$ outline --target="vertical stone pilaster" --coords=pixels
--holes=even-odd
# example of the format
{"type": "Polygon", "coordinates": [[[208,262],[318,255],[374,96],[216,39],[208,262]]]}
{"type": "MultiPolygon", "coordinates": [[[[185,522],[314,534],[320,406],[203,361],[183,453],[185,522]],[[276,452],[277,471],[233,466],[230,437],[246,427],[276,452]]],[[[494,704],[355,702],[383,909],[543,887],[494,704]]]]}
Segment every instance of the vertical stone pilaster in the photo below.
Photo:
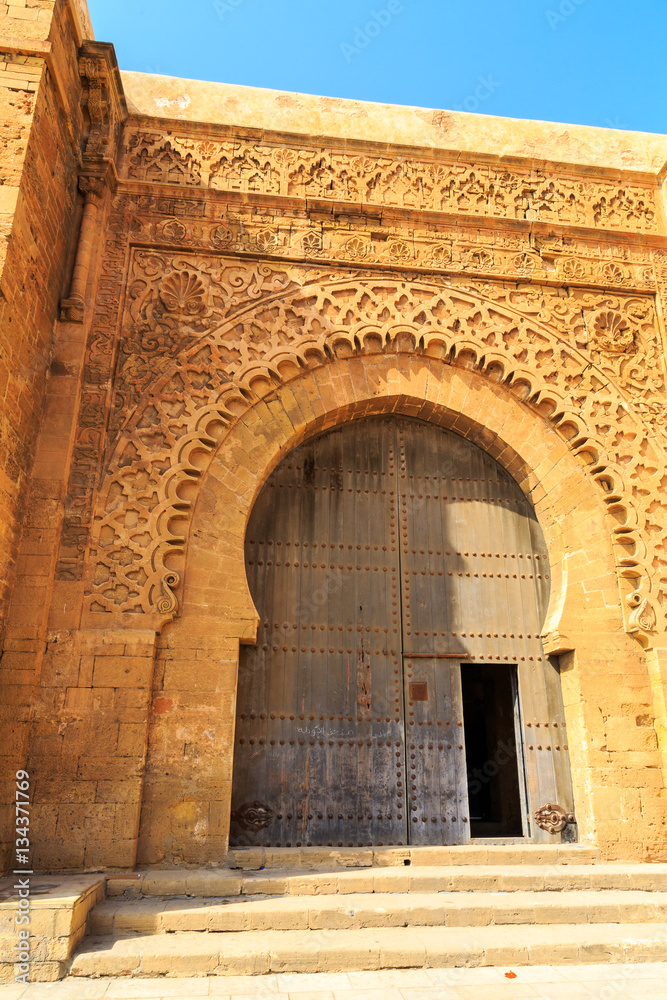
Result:
{"type": "Polygon", "coordinates": [[[36,869],[64,869],[95,870],[101,868],[131,869],[135,866],[146,757],[147,728],[154,664],[155,634],[151,632],[105,632],[51,633],[43,663],[41,697],[36,709],[30,737],[28,763],[33,793],[33,864],[36,869]]]}
{"type": "Polygon", "coordinates": [[[223,863],[228,848],[239,645],[232,624],[186,614],[166,630],[159,640],[149,730],[149,745],[138,859],[139,864],[172,864],[182,862],[192,864],[223,863]]]}

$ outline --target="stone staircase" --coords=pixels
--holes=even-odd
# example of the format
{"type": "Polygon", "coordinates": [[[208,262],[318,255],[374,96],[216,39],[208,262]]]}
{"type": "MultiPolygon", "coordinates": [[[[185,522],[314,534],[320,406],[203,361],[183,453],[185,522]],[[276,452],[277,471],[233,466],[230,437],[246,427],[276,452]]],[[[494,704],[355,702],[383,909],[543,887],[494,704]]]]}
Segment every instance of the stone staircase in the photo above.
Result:
{"type": "Polygon", "coordinates": [[[137,976],[258,975],[271,972],[327,972],[394,968],[667,961],[667,864],[599,864],[596,850],[577,846],[476,847],[355,850],[240,850],[230,853],[228,869],[151,871],[108,879],[106,897],[88,915],[88,936],[71,962],[71,976],[137,976]]]}

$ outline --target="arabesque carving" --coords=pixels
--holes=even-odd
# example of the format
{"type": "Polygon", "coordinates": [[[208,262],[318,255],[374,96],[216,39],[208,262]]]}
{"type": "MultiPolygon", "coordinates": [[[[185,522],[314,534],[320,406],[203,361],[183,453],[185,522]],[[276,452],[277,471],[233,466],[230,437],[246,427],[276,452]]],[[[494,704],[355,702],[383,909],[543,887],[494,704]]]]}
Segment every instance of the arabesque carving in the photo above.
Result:
{"type": "Polygon", "coordinates": [[[132,132],[126,138],[123,172],[129,180],[198,186],[217,190],[383,206],[424,211],[487,216],[497,219],[514,219],[648,233],[657,232],[656,188],[630,182],[602,181],[563,172],[553,177],[544,171],[455,158],[442,153],[429,159],[412,156],[378,156],[367,151],[317,147],[286,145],[285,141],[201,138],[195,135],[132,132]]]}
{"type": "Polygon", "coordinates": [[[662,436],[667,409],[653,297],[486,282],[482,285],[390,274],[332,272],[314,265],[304,267],[138,251],[133,260],[114,410],[118,439],[108,456],[110,472],[99,493],[87,601],[92,612],[150,613],[166,600],[174,611],[193,492],[218,442],[238,416],[268,391],[331,359],[384,352],[418,354],[434,364],[463,365],[504,386],[515,398],[555,426],[598,486],[615,540],[628,630],[648,632],[653,613],[663,621],[667,599],[666,506],[656,499],[667,478],[662,436]],[[142,369],[132,344],[144,344],[142,369]],[[630,620],[640,601],[641,615],[630,620]]]}
{"type": "Polygon", "coordinates": [[[84,85],[84,108],[88,124],[83,160],[88,171],[93,164],[116,162],[118,141],[122,124],[128,113],[112,45],[87,40],[82,45],[79,54],[79,74],[84,85]]]}
{"type": "MultiPolygon", "coordinates": [[[[293,282],[281,269],[258,263],[244,266],[235,260],[177,255],[155,251],[136,251],[133,256],[121,341],[114,382],[115,400],[110,425],[112,438],[129,411],[160,374],[167,372],[173,358],[188,348],[200,342],[228,316],[242,312],[251,303],[284,293],[293,282]]],[[[234,360],[238,349],[230,345],[225,359],[228,363],[234,360]]]]}

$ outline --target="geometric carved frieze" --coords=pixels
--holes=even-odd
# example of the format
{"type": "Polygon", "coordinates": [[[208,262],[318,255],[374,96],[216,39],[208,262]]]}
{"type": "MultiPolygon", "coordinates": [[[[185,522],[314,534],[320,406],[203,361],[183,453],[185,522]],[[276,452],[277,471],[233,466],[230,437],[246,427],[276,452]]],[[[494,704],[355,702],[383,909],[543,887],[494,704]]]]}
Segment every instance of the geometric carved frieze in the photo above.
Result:
{"type": "Polygon", "coordinates": [[[239,138],[213,139],[192,135],[142,131],[131,128],[126,131],[121,168],[125,180],[214,190],[434,212],[483,216],[499,220],[523,220],[618,231],[658,233],[657,186],[630,181],[602,180],[568,172],[456,157],[440,152],[431,156],[412,152],[380,155],[370,148],[340,149],[334,143],[309,146],[305,140],[297,145],[279,137],[272,141],[239,138]]]}
{"type": "Polygon", "coordinates": [[[164,613],[166,619],[175,612],[189,515],[201,476],[221,437],[240,415],[268,390],[332,359],[386,352],[422,355],[433,363],[463,365],[504,386],[516,399],[556,427],[596,483],[607,509],[615,542],[628,631],[645,640],[654,627],[663,627],[667,586],[666,509],[656,497],[667,482],[665,457],[660,439],[667,409],[653,296],[508,283],[356,271],[164,251],[133,252],[116,379],[115,446],[107,461],[108,473],[98,495],[87,584],[89,609],[94,612],[164,613]]]}
{"type": "MultiPolygon", "coordinates": [[[[120,425],[161,366],[204,332],[223,321],[247,294],[243,287],[217,289],[211,252],[238,256],[236,275],[247,281],[249,299],[258,291],[258,279],[247,278],[249,267],[263,267],[258,257],[268,258],[275,277],[276,260],[319,264],[324,275],[333,267],[390,269],[416,281],[428,271],[440,281],[485,284],[506,280],[545,286],[544,296],[565,296],[594,285],[618,292],[655,293],[656,286],[667,294],[667,256],[660,251],[595,237],[574,239],[566,233],[544,235],[459,224],[442,224],[435,230],[405,229],[398,225],[327,222],[317,224],[304,217],[258,216],[247,208],[234,211],[228,206],[207,200],[203,191],[190,198],[182,187],[156,193],[118,192],[106,228],[101,277],[98,285],[84,371],[84,383],[56,575],[63,580],[82,580],[93,515],[92,503],[100,471],[100,456],[112,448],[120,425]],[[123,295],[119,295],[133,241],[151,248],[133,254],[145,253],[146,262],[156,258],[156,271],[167,281],[175,246],[192,257],[194,274],[209,258],[211,279],[203,280],[206,309],[202,309],[199,285],[158,296],[150,274],[140,275],[133,260],[123,295]],[[162,315],[159,323],[147,323],[140,313],[146,305],[162,315]],[[125,300],[135,311],[123,320],[120,343],[119,307],[125,300]],[[146,295],[142,294],[141,281],[146,278],[146,295]],[[560,292],[548,287],[557,282],[560,292]]],[[[645,393],[639,407],[660,420],[665,408],[660,394],[645,393]]],[[[235,281],[227,261],[227,274],[235,281]]]]}
{"type": "Polygon", "coordinates": [[[620,290],[653,291],[657,285],[648,250],[610,244],[603,248],[593,242],[589,248],[579,240],[576,250],[564,236],[529,237],[524,233],[482,231],[472,226],[440,226],[438,230],[411,228],[408,234],[400,227],[363,225],[358,219],[345,226],[332,221],[313,221],[297,218],[258,221],[250,212],[235,213],[230,210],[221,219],[150,218],[155,199],[144,196],[133,197],[124,193],[117,201],[129,212],[133,212],[134,237],[147,239],[153,246],[178,246],[205,253],[215,250],[227,254],[241,254],[366,267],[376,265],[386,267],[480,277],[503,277],[508,279],[586,287],[597,285],[620,290]]]}

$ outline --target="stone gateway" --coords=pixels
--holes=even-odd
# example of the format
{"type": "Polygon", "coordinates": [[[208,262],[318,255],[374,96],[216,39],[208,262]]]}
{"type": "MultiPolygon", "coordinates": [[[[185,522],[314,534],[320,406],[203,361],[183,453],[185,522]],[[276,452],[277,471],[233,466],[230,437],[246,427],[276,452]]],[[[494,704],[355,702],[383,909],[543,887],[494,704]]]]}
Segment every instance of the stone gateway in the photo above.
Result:
{"type": "Polygon", "coordinates": [[[83,0],[33,0],[4,14],[2,44],[3,141],[0,145],[0,505],[2,725],[4,872],[16,867],[15,774],[29,774],[30,863],[35,872],[85,872],[224,865],[235,849],[378,848],[577,845],[610,861],[667,861],[667,400],[664,317],[667,313],[667,137],[336,100],[118,71],[113,46],[94,40],[83,0]]]}

